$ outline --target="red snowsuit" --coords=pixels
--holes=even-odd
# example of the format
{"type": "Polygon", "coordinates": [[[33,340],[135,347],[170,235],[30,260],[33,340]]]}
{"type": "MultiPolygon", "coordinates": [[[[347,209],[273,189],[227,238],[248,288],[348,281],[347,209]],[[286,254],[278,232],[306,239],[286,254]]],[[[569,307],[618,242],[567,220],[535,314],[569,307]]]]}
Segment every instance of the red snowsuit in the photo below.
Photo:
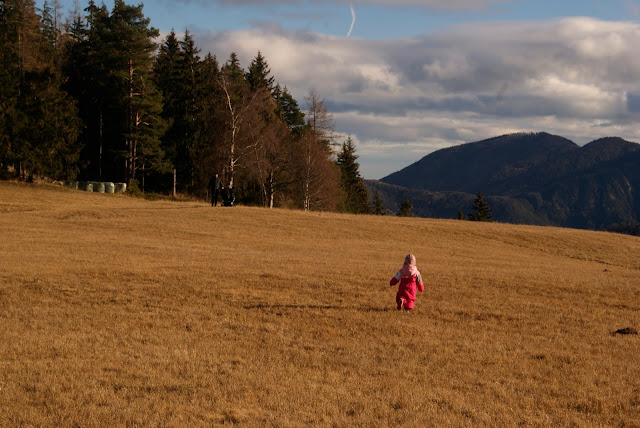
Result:
{"type": "Polygon", "coordinates": [[[398,309],[401,309],[401,299],[405,299],[403,305],[405,309],[413,309],[417,291],[424,292],[424,285],[420,273],[415,266],[407,265],[403,265],[403,266],[390,281],[390,287],[400,283],[396,296],[396,302],[398,305],[398,309]]]}

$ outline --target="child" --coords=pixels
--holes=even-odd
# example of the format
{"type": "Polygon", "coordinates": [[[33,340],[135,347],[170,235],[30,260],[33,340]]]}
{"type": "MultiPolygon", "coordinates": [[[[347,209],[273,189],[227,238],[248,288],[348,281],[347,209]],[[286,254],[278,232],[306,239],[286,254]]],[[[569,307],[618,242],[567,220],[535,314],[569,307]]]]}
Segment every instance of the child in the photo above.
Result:
{"type": "Polygon", "coordinates": [[[416,259],[414,255],[408,254],[405,258],[403,266],[390,281],[390,287],[400,283],[396,296],[397,310],[413,311],[417,290],[421,292],[424,291],[424,284],[421,275],[416,266],[416,259]]]}

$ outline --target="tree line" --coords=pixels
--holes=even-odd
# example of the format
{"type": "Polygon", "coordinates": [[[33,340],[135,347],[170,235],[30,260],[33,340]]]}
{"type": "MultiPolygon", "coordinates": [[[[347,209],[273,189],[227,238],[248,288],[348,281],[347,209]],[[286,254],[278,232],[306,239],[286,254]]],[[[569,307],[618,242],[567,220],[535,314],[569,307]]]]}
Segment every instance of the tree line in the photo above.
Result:
{"type": "Polygon", "coordinates": [[[352,138],[339,143],[332,116],[318,92],[309,89],[302,109],[287,88],[277,82],[260,51],[245,70],[234,52],[222,63],[211,53],[202,56],[188,30],[180,37],[173,31],[156,44],[159,32],[143,14],[143,5],[128,5],[122,0],[115,0],[111,10],[90,0],[84,10],[74,10],[63,26],[59,0],[46,0],[41,10],[30,0],[1,0],[0,5],[0,177],[28,179],[35,176],[63,179],[128,182],[131,189],[168,194],[183,193],[205,197],[209,180],[217,172],[223,179],[225,186],[234,188],[238,200],[247,204],[362,213],[371,213],[352,138]]]}

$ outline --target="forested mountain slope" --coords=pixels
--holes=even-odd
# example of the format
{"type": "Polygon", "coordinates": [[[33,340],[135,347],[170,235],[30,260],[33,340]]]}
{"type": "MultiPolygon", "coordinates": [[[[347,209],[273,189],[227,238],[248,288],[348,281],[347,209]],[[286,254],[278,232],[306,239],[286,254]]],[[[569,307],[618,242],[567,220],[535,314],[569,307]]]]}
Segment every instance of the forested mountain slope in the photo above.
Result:
{"type": "Polygon", "coordinates": [[[634,224],[640,220],[640,199],[637,195],[640,188],[640,145],[615,137],[599,139],[581,147],[565,138],[544,133],[530,134],[512,134],[441,150],[424,157],[417,162],[376,182],[368,182],[370,190],[379,189],[387,207],[393,210],[405,193],[415,206],[416,215],[454,218],[460,208],[466,213],[470,208],[477,193],[482,191],[494,210],[494,218],[499,221],[603,229],[619,223],[634,224]]]}

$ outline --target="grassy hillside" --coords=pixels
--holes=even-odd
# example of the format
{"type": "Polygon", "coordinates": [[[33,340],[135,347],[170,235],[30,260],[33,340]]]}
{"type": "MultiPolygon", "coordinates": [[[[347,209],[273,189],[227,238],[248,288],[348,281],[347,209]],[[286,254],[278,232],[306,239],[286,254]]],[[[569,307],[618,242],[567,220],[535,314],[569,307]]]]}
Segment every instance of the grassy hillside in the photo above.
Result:
{"type": "Polygon", "coordinates": [[[203,203],[151,202],[120,195],[91,194],[63,189],[0,183],[0,426],[198,426],[232,424],[287,427],[304,425],[365,426],[640,426],[639,335],[612,335],[618,328],[640,326],[640,238],[568,229],[390,217],[356,216],[239,207],[214,209],[203,203]],[[426,284],[412,315],[395,311],[395,289],[387,285],[409,251],[415,254],[426,284]]]}

